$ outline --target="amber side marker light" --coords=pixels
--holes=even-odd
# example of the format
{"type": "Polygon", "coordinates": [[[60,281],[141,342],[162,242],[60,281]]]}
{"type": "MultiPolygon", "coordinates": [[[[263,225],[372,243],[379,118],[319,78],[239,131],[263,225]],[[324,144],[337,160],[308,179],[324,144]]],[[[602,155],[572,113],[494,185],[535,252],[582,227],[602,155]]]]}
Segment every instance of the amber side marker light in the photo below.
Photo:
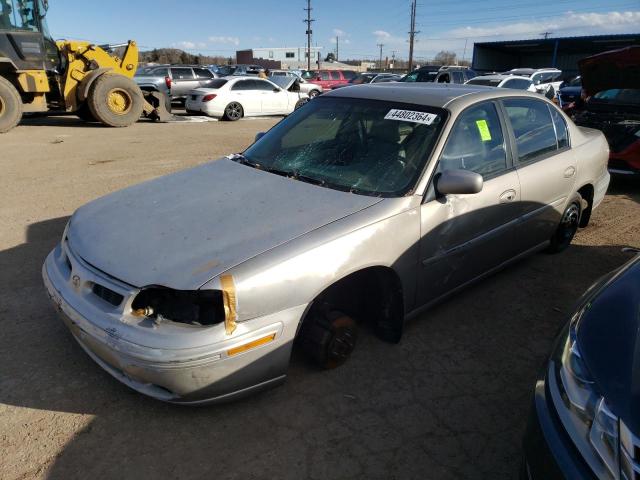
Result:
{"type": "Polygon", "coordinates": [[[257,347],[268,343],[274,340],[276,335],[275,333],[274,333],[250,342],[227,350],[228,356],[233,356],[257,347]]]}

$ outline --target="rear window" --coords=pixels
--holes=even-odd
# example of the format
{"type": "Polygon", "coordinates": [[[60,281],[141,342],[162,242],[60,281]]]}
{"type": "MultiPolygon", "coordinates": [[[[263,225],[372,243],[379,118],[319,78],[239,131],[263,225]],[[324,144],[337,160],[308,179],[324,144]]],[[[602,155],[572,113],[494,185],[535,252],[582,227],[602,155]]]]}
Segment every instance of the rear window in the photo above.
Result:
{"type": "Polygon", "coordinates": [[[193,79],[193,74],[191,68],[172,68],[171,71],[173,79],[193,79]]]}
{"type": "Polygon", "coordinates": [[[142,75],[157,76],[168,76],[168,68],[164,67],[166,68],[157,68],[150,70],[146,70],[146,71],[142,73],[142,75]]]}
{"type": "Polygon", "coordinates": [[[214,77],[213,73],[209,70],[202,68],[194,68],[194,71],[196,75],[196,77],[200,79],[205,78],[212,78],[214,77]]]}
{"type": "Polygon", "coordinates": [[[497,87],[499,84],[501,80],[499,79],[484,79],[480,77],[477,77],[467,82],[469,83],[467,84],[485,86],[497,87]]]}
{"type": "Polygon", "coordinates": [[[229,80],[223,79],[213,79],[209,81],[203,86],[206,88],[218,89],[224,86],[228,81],[229,80]]]}
{"type": "Polygon", "coordinates": [[[353,71],[346,70],[342,71],[343,77],[348,80],[349,80],[357,76],[357,72],[353,71]]]}
{"type": "Polygon", "coordinates": [[[330,73],[332,81],[333,80],[341,80],[340,72],[336,71],[331,71],[330,73]]]}

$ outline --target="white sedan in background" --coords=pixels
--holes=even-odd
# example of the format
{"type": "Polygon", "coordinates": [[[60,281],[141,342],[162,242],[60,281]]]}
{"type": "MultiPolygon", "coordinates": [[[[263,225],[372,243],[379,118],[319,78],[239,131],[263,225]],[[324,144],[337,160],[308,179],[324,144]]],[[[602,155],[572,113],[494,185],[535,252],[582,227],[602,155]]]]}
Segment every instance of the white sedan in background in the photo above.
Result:
{"type": "Polygon", "coordinates": [[[226,77],[212,80],[204,87],[192,90],[187,97],[185,106],[188,114],[201,114],[232,121],[245,117],[255,116],[288,115],[308,101],[308,95],[300,92],[295,79],[288,79],[280,86],[269,80],[252,77],[226,77]]]}
{"type": "Polygon", "coordinates": [[[471,85],[476,85],[515,89],[525,90],[536,93],[535,85],[531,79],[523,76],[518,76],[502,74],[496,74],[492,75],[483,75],[477,76],[464,83],[471,85]]]}

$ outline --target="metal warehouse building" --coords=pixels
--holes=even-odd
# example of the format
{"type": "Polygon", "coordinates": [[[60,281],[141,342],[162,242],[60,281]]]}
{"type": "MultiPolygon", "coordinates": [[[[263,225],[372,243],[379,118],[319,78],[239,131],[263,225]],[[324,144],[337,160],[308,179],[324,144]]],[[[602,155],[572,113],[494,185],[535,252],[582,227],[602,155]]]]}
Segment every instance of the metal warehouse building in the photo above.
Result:
{"type": "Polygon", "coordinates": [[[640,33],[638,34],[629,34],[529,39],[525,40],[475,43],[474,48],[472,65],[475,70],[483,72],[495,71],[499,72],[517,68],[532,67],[530,68],[556,67],[569,75],[578,74],[578,60],[591,55],[633,45],[640,45],[640,33]]]}
{"type": "MultiPolygon", "coordinates": [[[[270,68],[279,68],[284,67],[295,68],[306,67],[306,47],[293,47],[275,48],[257,48],[244,50],[240,50],[236,52],[237,63],[243,63],[248,64],[255,63],[270,68]]],[[[311,47],[311,60],[312,64],[316,61],[318,53],[322,51],[322,47],[311,47]]]]}

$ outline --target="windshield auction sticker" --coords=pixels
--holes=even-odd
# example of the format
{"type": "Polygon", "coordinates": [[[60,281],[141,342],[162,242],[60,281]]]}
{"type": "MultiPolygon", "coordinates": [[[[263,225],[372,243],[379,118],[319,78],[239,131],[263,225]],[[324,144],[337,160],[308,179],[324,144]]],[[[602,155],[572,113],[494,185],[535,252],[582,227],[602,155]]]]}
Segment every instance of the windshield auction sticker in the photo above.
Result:
{"type": "Polygon", "coordinates": [[[438,116],[438,115],[430,113],[415,111],[402,110],[396,109],[392,109],[385,115],[384,119],[403,121],[431,125],[438,116]]]}

